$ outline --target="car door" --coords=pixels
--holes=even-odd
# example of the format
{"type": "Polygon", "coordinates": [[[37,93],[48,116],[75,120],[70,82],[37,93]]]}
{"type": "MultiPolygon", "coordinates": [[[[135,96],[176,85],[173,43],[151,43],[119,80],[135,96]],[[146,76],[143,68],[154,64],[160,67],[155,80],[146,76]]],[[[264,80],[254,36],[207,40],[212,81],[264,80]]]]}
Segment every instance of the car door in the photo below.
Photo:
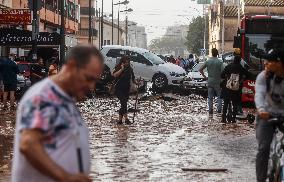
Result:
{"type": "Polygon", "coordinates": [[[150,81],[152,80],[153,73],[152,68],[153,70],[153,66],[152,63],[148,60],[142,55],[139,53],[135,53],[137,52],[130,51],[129,53],[131,60],[131,64],[133,68],[134,72],[134,73],[137,78],[140,77],[145,80],[150,81]]]}

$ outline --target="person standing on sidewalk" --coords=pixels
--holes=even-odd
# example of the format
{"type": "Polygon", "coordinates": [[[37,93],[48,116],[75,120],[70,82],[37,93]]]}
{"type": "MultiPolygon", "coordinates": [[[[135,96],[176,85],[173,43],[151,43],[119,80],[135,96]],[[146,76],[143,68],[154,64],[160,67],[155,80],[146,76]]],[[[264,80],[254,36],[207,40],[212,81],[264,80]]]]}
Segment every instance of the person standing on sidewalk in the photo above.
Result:
{"type": "Polygon", "coordinates": [[[48,70],[44,64],[44,62],[42,58],[40,57],[38,60],[38,64],[36,64],[32,65],[31,70],[31,81],[32,85],[38,82],[48,76],[48,70]]]}
{"type": "Polygon", "coordinates": [[[130,92],[131,82],[135,83],[135,78],[133,70],[130,64],[130,57],[128,56],[123,56],[113,72],[113,76],[115,77],[115,94],[118,98],[120,102],[121,106],[121,107],[119,111],[119,119],[117,124],[123,124],[123,117],[125,120],[125,124],[131,124],[131,123],[128,118],[128,112],[127,105],[129,98],[130,92]]]}
{"type": "Polygon", "coordinates": [[[12,182],[49,182],[53,181],[66,182],[90,182],[89,174],[90,170],[90,154],[88,129],[76,105],[76,101],[82,101],[86,99],[86,95],[95,88],[96,81],[99,81],[103,68],[103,57],[97,48],[89,46],[77,46],[70,49],[67,54],[65,64],[57,75],[45,79],[32,86],[25,94],[21,100],[18,109],[15,136],[14,154],[12,168],[12,182]]]}
{"type": "Polygon", "coordinates": [[[3,64],[2,66],[3,60],[4,59],[0,58],[0,103],[2,103],[3,99],[4,91],[3,76],[2,74],[3,70],[3,66],[2,68],[3,64]]]}
{"type": "Polygon", "coordinates": [[[220,88],[221,78],[221,74],[224,68],[223,63],[222,61],[218,59],[218,50],[215,48],[213,48],[212,51],[212,56],[214,56],[210,58],[200,67],[199,71],[204,78],[208,80],[208,102],[209,112],[209,116],[212,116],[213,114],[213,100],[216,95],[217,97],[218,104],[217,107],[217,111],[220,115],[222,111],[221,86],[220,88]],[[207,68],[208,72],[208,79],[204,73],[204,69],[207,68]]]}
{"type": "Polygon", "coordinates": [[[8,109],[7,108],[8,97],[9,95],[10,107],[15,107],[15,93],[17,89],[17,74],[19,74],[19,70],[17,64],[13,61],[14,55],[11,55],[10,58],[5,58],[3,62],[2,63],[2,71],[1,69],[3,79],[4,89],[3,101],[4,109],[8,109]]]}

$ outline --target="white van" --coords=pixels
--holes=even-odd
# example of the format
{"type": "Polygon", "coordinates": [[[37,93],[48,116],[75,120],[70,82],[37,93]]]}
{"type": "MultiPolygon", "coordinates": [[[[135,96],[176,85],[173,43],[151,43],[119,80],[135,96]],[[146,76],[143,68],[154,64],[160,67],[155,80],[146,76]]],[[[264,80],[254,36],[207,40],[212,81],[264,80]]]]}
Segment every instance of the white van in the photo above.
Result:
{"type": "Polygon", "coordinates": [[[186,75],[186,73],[184,69],[174,64],[165,62],[159,57],[155,54],[145,49],[133,47],[116,45],[109,45],[103,47],[101,51],[105,59],[106,70],[113,71],[117,63],[117,59],[125,55],[129,55],[131,60],[131,64],[134,71],[135,77],[140,77],[146,81],[150,81],[153,82],[153,87],[159,89],[163,89],[169,85],[180,85],[186,75]]]}

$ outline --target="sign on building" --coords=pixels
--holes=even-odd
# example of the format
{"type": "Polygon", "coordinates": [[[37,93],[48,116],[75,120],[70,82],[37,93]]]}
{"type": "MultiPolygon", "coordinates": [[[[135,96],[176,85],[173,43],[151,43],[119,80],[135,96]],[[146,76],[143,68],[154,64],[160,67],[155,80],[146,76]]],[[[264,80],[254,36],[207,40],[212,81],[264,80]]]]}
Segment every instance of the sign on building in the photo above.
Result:
{"type": "Polygon", "coordinates": [[[197,0],[197,4],[211,4],[211,0],[197,0]]]}
{"type": "Polygon", "coordinates": [[[0,9],[0,24],[4,24],[25,25],[31,24],[31,11],[27,9],[0,9]]]}

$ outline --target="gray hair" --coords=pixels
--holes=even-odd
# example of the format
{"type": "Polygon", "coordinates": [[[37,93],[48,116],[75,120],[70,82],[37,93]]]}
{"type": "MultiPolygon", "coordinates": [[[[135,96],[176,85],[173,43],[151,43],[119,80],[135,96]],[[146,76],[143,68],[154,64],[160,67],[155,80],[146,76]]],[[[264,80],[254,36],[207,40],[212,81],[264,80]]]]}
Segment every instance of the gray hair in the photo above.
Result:
{"type": "Polygon", "coordinates": [[[104,59],[102,55],[98,49],[94,46],[75,46],[68,50],[67,55],[65,61],[68,65],[68,63],[70,60],[74,60],[76,62],[77,66],[81,68],[82,67],[86,66],[90,61],[93,56],[98,58],[99,60],[102,64],[104,63],[104,59]]]}

